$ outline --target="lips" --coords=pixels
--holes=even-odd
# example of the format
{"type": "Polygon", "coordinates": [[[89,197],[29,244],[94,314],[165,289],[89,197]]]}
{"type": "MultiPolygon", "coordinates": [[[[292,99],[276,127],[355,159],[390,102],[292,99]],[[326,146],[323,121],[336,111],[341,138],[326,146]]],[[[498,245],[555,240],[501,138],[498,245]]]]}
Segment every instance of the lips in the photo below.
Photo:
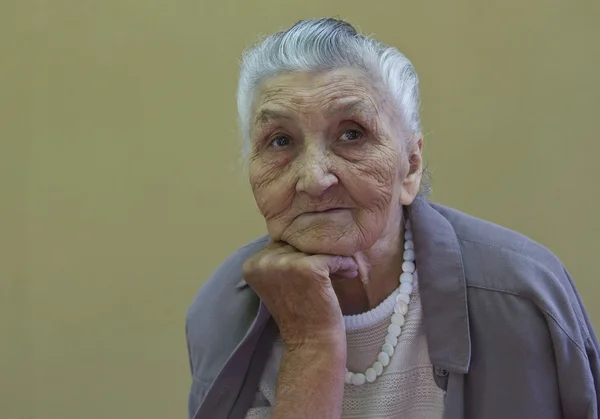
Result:
{"type": "Polygon", "coordinates": [[[348,208],[340,207],[329,207],[331,208],[327,208],[309,211],[305,212],[305,214],[316,214],[332,212],[338,210],[343,210],[348,208]]]}

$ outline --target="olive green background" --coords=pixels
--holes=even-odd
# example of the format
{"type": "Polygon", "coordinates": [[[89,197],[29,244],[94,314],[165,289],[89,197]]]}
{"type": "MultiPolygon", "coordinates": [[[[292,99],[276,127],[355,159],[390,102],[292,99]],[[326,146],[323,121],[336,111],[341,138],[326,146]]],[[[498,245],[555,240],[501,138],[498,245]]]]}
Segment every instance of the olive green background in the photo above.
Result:
{"type": "Polygon", "coordinates": [[[396,45],[412,59],[421,77],[426,154],[435,187],[432,199],[523,232],[551,248],[570,269],[596,326],[600,324],[599,289],[599,205],[600,35],[600,3],[596,0],[333,1],[83,0],[0,0],[0,418],[14,419],[185,418],[189,377],[184,331],[184,314],[199,286],[228,254],[265,230],[237,161],[239,146],[236,134],[235,93],[239,53],[261,33],[270,33],[303,18],[327,16],[345,17],[382,41],[396,45]]]}

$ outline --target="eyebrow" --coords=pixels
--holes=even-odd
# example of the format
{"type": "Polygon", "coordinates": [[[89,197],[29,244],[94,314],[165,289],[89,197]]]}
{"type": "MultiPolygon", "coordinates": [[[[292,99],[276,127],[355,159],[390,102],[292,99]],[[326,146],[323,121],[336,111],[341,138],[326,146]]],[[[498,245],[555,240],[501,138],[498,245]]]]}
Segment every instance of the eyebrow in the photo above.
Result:
{"type": "Polygon", "coordinates": [[[266,108],[267,109],[261,109],[257,115],[255,119],[255,124],[262,123],[267,123],[271,121],[276,120],[285,119],[290,120],[292,119],[288,114],[278,111],[266,108]]]}
{"type": "Polygon", "coordinates": [[[355,113],[374,114],[378,113],[376,108],[372,104],[367,101],[363,99],[353,99],[351,100],[346,100],[336,104],[329,109],[327,113],[331,115],[340,114],[350,114],[355,113]]]}
{"type": "MultiPolygon", "coordinates": [[[[360,113],[370,115],[377,115],[378,111],[374,106],[367,101],[362,99],[353,99],[339,102],[327,109],[325,112],[329,116],[341,114],[353,114],[360,113]]],[[[255,119],[255,124],[262,123],[267,123],[276,120],[284,119],[289,120],[293,119],[288,113],[266,108],[260,110],[255,119]]]]}

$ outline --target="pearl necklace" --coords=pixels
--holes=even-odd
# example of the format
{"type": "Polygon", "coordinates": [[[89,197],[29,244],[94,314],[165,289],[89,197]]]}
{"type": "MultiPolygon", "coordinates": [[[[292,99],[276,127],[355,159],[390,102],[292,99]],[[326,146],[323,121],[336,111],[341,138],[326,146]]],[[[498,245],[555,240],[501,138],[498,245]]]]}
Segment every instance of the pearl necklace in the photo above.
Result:
{"type": "Polygon", "coordinates": [[[383,368],[390,364],[390,360],[394,353],[405,321],[405,316],[408,311],[408,307],[413,289],[414,273],[416,269],[414,245],[410,221],[406,221],[404,239],[405,237],[402,269],[403,273],[399,277],[400,284],[396,298],[396,303],[394,307],[394,313],[391,317],[390,323],[386,337],[376,361],[363,373],[356,373],[350,372],[346,367],[345,383],[357,386],[363,385],[366,382],[373,383],[383,372],[383,368]]]}

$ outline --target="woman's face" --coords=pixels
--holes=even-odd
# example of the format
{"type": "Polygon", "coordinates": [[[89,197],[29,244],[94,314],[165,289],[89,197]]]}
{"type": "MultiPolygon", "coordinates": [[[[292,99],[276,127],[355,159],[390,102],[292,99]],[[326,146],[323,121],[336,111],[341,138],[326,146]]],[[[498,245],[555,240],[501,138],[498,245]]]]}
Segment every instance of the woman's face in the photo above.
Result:
{"type": "Polygon", "coordinates": [[[253,106],[250,165],[250,181],[257,205],[265,220],[272,240],[286,242],[304,252],[314,254],[350,255],[370,248],[387,232],[398,232],[401,219],[401,207],[412,202],[419,189],[421,167],[420,140],[412,150],[406,150],[405,139],[399,119],[395,118],[389,102],[359,69],[338,69],[325,72],[288,73],[268,79],[261,85],[253,106]]]}

